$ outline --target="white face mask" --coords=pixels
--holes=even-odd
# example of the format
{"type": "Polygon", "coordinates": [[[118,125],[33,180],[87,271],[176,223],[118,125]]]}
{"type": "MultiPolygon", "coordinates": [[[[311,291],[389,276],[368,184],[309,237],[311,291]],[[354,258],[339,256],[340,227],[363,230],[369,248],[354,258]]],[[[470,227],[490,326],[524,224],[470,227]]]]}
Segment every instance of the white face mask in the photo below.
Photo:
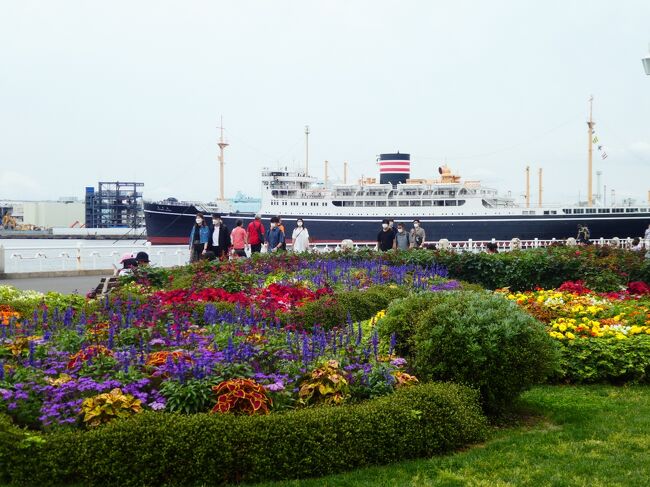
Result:
{"type": "Polygon", "coordinates": [[[402,228],[398,228],[398,232],[403,233],[404,229],[402,228]]]}
{"type": "Polygon", "coordinates": [[[216,226],[220,226],[221,222],[222,221],[218,219],[214,221],[214,223],[216,226]]]}
{"type": "Polygon", "coordinates": [[[197,224],[200,224],[204,221],[200,218],[196,218],[195,220],[197,224]]]}
{"type": "Polygon", "coordinates": [[[303,224],[303,222],[302,221],[298,221],[297,224],[297,226],[301,227],[303,224]]]}
{"type": "Polygon", "coordinates": [[[277,225],[274,223],[270,223],[270,227],[273,228],[277,225]]]}
{"type": "Polygon", "coordinates": [[[387,224],[382,224],[382,228],[385,229],[387,229],[389,225],[387,224]]]}
{"type": "Polygon", "coordinates": [[[414,228],[418,228],[420,226],[419,223],[414,223],[414,228]]]}

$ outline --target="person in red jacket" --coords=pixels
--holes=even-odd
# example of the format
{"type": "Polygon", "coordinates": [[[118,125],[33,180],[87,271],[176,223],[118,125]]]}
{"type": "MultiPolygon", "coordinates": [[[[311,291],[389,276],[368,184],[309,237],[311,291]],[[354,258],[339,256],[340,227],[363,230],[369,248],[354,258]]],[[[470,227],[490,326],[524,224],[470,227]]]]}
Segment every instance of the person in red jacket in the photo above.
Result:
{"type": "Polygon", "coordinates": [[[258,253],[261,251],[261,247],[264,242],[265,228],[261,221],[261,216],[259,213],[255,215],[255,220],[248,224],[247,230],[248,238],[248,242],[251,248],[251,253],[258,253]]]}

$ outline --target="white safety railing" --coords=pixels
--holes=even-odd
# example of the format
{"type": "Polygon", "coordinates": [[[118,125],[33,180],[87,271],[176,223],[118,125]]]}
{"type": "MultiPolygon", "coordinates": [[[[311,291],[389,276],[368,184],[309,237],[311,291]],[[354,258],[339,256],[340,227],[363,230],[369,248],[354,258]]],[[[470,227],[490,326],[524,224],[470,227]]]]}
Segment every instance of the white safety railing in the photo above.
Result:
{"type": "MultiPolygon", "coordinates": [[[[102,245],[80,243],[74,246],[55,246],[42,248],[13,246],[5,247],[0,243],[0,273],[43,272],[106,269],[121,268],[120,260],[125,253],[136,254],[141,251],[147,252],[151,265],[162,267],[170,267],[187,264],[190,256],[187,245],[152,246],[148,243],[144,245],[102,245]]],[[[436,241],[425,242],[424,247],[461,252],[486,252],[488,243],[495,243],[498,252],[506,252],[519,249],[523,250],[544,247],[551,245],[577,245],[576,239],[570,238],[565,240],[545,239],[520,240],[515,238],[511,240],[451,241],[444,239],[436,241]]],[[[346,250],[372,249],[376,248],[376,242],[354,242],[350,240],[344,240],[339,243],[311,243],[312,251],[327,252],[346,250]]],[[[592,244],[600,246],[609,246],[627,249],[633,248],[633,238],[620,238],[604,239],[591,239],[592,244]]],[[[645,240],[644,249],[650,249],[650,240],[645,240]]]]}
{"type": "Polygon", "coordinates": [[[84,270],[108,269],[121,268],[120,262],[123,255],[128,253],[134,256],[139,252],[144,252],[148,254],[151,265],[166,267],[186,264],[189,260],[189,251],[186,245],[171,246],[131,245],[126,244],[114,245],[103,245],[79,243],[73,246],[53,246],[49,247],[9,246],[5,247],[0,243],[0,273],[46,272],[84,270]]]}

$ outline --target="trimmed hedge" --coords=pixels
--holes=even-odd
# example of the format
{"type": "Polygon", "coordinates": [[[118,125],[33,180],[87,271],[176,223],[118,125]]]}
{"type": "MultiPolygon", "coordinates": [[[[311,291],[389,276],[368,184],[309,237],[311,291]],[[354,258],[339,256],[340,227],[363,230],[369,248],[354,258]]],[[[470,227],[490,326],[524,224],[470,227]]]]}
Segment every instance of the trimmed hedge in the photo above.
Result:
{"type": "Polygon", "coordinates": [[[561,341],[561,350],[560,369],[553,379],[558,382],[569,382],[574,384],[607,383],[617,384],[634,383],[646,384],[650,383],[650,335],[639,335],[628,339],[606,338],[565,340],[561,341]]]}
{"type": "Polygon", "coordinates": [[[519,394],[534,385],[543,382],[558,366],[558,355],[557,344],[546,332],[544,325],[520,309],[512,302],[500,296],[485,292],[463,291],[452,291],[417,295],[395,302],[388,308],[386,317],[378,323],[379,333],[385,338],[394,332],[398,335],[397,352],[408,359],[420,379],[451,381],[468,384],[479,389],[484,409],[488,414],[497,414],[506,409],[519,394]]]}
{"type": "Polygon", "coordinates": [[[403,389],[391,395],[355,405],[314,408],[255,417],[200,414],[188,416],[146,412],[126,420],[117,420],[95,430],[59,432],[41,435],[26,432],[8,423],[6,418],[0,418],[0,479],[23,485],[61,485],[65,484],[138,486],[151,485],[213,485],[228,482],[299,478],[319,476],[370,465],[382,464],[449,451],[485,439],[487,430],[475,390],[449,383],[433,383],[403,389]]]}

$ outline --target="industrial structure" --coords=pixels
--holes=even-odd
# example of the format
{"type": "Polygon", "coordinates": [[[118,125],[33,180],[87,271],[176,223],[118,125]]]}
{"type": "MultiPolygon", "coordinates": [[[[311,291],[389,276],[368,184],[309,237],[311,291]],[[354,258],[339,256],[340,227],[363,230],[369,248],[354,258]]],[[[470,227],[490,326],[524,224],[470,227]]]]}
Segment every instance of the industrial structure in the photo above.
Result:
{"type": "Polygon", "coordinates": [[[85,202],[85,228],[111,228],[115,227],[138,228],[144,226],[144,219],[142,193],[138,188],[144,187],[144,183],[132,182],[98,182],[97,190],[93,187],[86,187],[85,202]]]}

